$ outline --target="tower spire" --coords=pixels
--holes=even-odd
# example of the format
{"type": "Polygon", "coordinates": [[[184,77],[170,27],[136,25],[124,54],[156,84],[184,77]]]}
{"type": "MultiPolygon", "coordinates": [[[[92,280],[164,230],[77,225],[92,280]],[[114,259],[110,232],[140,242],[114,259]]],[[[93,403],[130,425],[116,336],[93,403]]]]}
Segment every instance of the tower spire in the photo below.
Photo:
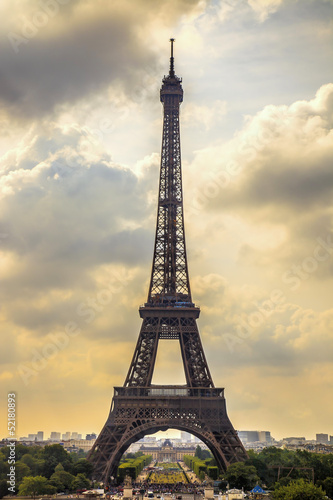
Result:
{"type": "Polygon", "coordinates": [[[160,99],[163,104],[163,129],[158,208],[155,242],[151,280],[148,297],[148,303],[173,304],[178,301],[192,303],[188,272],[186,252],[183,207],[182,177],[179,120],[179,109],[183,99],[182,79],[175,75],[174,68],[173,45],[175,39],[171,38],[171,46],[170,69],[169,74],[163,78],[160,94],[160,99]]]}
{"type": "Polygon", "coordinates": [[[169,76],[173,78],[175,77],[174,66],[173,46],[175,40],[174,38],[170,38],[171,46],[171,50],[170,65],[169,76]]]}

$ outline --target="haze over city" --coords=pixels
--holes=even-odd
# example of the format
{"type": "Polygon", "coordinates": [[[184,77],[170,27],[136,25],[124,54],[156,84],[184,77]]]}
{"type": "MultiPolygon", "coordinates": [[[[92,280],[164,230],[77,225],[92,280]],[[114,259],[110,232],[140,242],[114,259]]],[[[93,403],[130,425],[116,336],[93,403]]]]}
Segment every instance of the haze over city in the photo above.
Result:
{"type": "MultiPolygon", "coordinates": [[[[10,0],[3,0],[0,7],[2,40],[0,56],[3,77],[0,86],[0,162],[2,175],[0,180],[1,326],[1,393],[17,393],[17,435],[22,436],[30,432],[75,429],[80,433],[101,431],[107,417],[114,387],[123,385],[141,325],[137,307],[146,301],[153,252],[163,111],[158,97],[162,78],[169,68],[169,37],[175,36],[175,73],[183,78],[184,102],[181,107],[181,129],[186,239],[193,301],[202,308],[198,324],[205,353],[216,387],[225,387],[228,412],[235,429],[269,429],[275,438],[296,435],[313,439],[317,432],[333,434],[332,262],[333,250],[332,225],[332,114],[333,106],[331,1],[317,0],[135,1],[109,2],[98,0],[57,2],[53,12],[36,0],[17,1],[19,16],[10,0]]],[[[160,342],[153,383],[178,384],[185,382],[178,341],[160,342]]],[[[1,435],[7,436],[7,421],[1,413],[1,435]]]]}

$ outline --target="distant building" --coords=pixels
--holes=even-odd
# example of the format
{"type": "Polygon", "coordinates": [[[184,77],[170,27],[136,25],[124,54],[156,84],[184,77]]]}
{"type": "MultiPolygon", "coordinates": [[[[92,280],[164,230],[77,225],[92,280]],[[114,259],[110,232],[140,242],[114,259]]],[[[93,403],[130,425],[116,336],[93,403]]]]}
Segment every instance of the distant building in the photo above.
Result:
{"type": "Polygon", "coordinates": [[[270,444],[272,441],[271,435],[269,431],[237,431],[240,439],[243,443],[244,444],[259,442],[264,442],[270,444]]]}
{"type": "Polygon", "coordinates": [[[43,441],[44,439],[44,432],[42,431],[38,431],[37,434],[37,441],[43,441]]]}
{"type": "Polygon", "coordinates": [[[76,440],[81,440],[82,438],[82,434],[80,434],[76,432],[72,432],[70,439],[73,440],[73,439],[76,440]]]}
{"type": "Polygon", "coordinates": [[[184,442],[191,442],[192,435],[191,434],[187,432],[181,431],[181,441],[184,442]]]}
{"type": "Polygon", "coordinates": [[[271,435],[269,431],[258,431],[259,437],[259,441],[262,442],[271,443],[272,441],[271,435]]]}
{"type": "Polygon", "coordinates": [[[90,450],[93,446],[95,442],[95,439],[89,440],[81,439],[77,440],[73,440],[71,439],[69,443],[64,446],[67,451],[78,451],[81,449],[86,452],[90,450]]]}
{"type": "Polygon", "coordinates": [[[324,434],[320,433],[321,434],[316,434],[316,442],[322,444],[328,444],[329,440],[328,442],[328,434],[324,434]]]}
{"type": "Polygon", "coordinates": [[[195,454],[196,447],[191,445],[187,446],[174,446],[170,440],[171,439],[166,439],[163,444],[159,447],[155,446],[143,445],[139,448],[139,451],[146,455],[152,455],[153,460],[160,462],[175,462],[179,460],[182,460],[184,455],[190,455],[194,456],[195,454]]]}
{"type": "Polygon", "coordinates": [[[304,437],[287,437],[282,439],[282,444],[293,445],[300,445],[305,444],[306,440],[306,438],[304,437]]]}
{"type": "Polygon", "coordinates": [[[332,446],[333,444],[333,436],[330,436],[329,442],[332,446]]]}
{"type": "Polygon", "coordinates": [[[139,450],[142,445],[142,443],[138,442],[134,442],[136,443],[132,443],[126,451],[125,453],[135,453],[139,450]]]}
{"type": "Polygon", "coordinates": [[[229,489],[226,493],[221,496],[221,500],[241,500],[245,498],[245,494],[242,490],[234,489],[229,489]]]}
{"type": "Polygon", "coordinates": [[[87,434],[86,436],[86,440],[90,441],[91,440],[95,440],[97,437],[98,436],[94,433],[90,433],[92,434],[87,434]]]}
{"type": "Polygon", "coordinates": [[[67,431],[66,433],[62,434],[62,439],[63,441],[67,441],[70,440],[71,434],[71,432],[67,431]]]}
{"type": "Polygon", "coordinates": [[[141,440],[139,441],[142,441],[144,443],[156,443],[156,441],[157,441],[155,436],[146,436],[141,440]]]}
{"type": "Polygon", "coordinates": [[[61,437],[61,433],[59,432],[51,432],[50,439],[52,441],[60,441],[61,437]]]}

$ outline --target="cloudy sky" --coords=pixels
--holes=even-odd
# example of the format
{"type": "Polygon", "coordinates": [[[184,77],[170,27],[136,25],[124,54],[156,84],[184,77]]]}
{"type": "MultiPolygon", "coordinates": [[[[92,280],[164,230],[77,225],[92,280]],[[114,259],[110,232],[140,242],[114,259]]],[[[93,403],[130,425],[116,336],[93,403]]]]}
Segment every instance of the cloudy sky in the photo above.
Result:
{"type": "MultiPolygon", "coordinates": [[[[1,398],[16,390],[18,403],[18,436],[43,431],[99,432],[107,418],[114,385],[123,385],[141,325],[137,307],[146,300],[153,250],[163,110],[158,98],[162,76],[168,72],[169,38],[175,36],[176,73],[183,78],[184,100],[181,109],[181,130],[187,246],[193,299],[202,308],[198,325],[215,386],[225,387],[228,411],[235,428],[270,430],[275,438],[294,435],[313,438],[318,431],[333,434],[333,310],[332,306],[333,260],[332,209],[333,190],[333,87],[332,0],[2,0],[0,34],[0,245],[1,261],[0,318],[1,398]]],[[[154,383],[184,383],[184,377],[177,343],[161,340],[154,383]]],[[[5,411],[1,412],[1,436],[7,436],[5,411]]]]}

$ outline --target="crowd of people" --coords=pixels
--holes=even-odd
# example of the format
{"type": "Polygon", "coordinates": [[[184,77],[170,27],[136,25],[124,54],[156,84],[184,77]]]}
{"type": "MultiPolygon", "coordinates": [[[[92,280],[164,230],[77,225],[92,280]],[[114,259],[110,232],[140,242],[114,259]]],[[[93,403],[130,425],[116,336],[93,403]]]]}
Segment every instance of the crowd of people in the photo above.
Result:
{"type": "MultiPolygon", "coordinates": [[[[161,484],[157,483],[152,483],[148,481],[141,483],[133,483],[133,489],[138,490],[145,490],[145,495],[147,495],[148,490],[151,491],[156,495],[161,495],[161,497],[168,493],[172,495],[176,495],[180,493],[199,494],[203,494],[203,489],[199,483],[185,483],[181,482],[173,483],[165,483],[161,484]]],[[[134,495],[140,500],[141,500],[141,495],[134,495]]]]}

